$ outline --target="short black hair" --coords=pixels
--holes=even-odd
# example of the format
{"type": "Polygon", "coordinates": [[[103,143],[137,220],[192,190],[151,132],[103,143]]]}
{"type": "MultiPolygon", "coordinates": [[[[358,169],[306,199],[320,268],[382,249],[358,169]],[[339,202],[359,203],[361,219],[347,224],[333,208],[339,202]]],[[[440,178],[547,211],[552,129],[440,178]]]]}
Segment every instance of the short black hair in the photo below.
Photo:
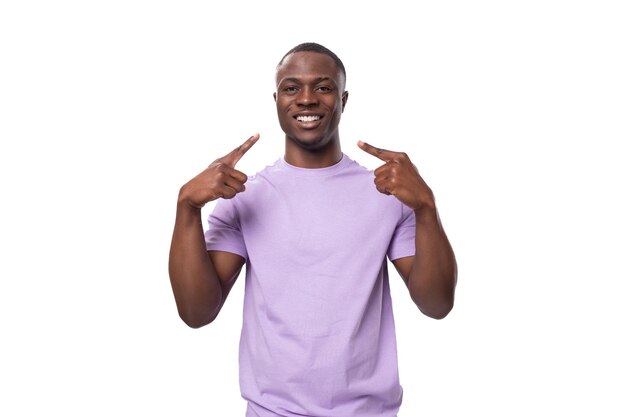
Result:
{"type": "Polygon", "coordinates": [[[309,43],[303,43],[296,46],[287,52],[281,59],[277,66],[277,68],[281,66],[284,62],[285,58],[291,54],[298,52],[315,52],[324,54],[332,58],[336,64],[337,67],[344,77],[344,82],[346,78],[346,71],[344,65],[339,57],[333,52],[327,48],[317,43],[307,42],[309,43]]]}

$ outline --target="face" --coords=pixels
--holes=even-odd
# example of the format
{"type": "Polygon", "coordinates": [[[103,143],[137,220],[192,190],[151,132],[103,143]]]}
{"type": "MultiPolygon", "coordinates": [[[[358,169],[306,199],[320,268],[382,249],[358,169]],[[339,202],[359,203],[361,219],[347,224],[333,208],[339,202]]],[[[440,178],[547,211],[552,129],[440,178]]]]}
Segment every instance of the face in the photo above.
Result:
{"type": "Polygon", "coordinates": [[[333,141],[339,141],[338,127],[343,110],[347,101],[348,93],[344,91],[345,83],[345,78],[339,70],[331,57],[321,53],[313,52],[296,52],[286,57],[276,73],[277,90],[274,96],[276,103],[279,123],[287,138],[301,147],[310,150],[321,149],[333,141]]]}

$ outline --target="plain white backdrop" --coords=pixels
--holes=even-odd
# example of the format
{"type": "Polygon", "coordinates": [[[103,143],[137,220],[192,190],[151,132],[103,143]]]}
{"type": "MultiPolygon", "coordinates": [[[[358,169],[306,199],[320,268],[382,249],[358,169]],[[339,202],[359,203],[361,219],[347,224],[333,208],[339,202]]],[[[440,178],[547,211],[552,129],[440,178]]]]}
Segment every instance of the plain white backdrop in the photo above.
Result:
{"type": "Polygon", "coordinates": [[[239,393],[237,357],[243,294],[243,275],[215,323],[200,330],[189,329],[178,319],[166,269],[178,187],[257,131],[262,137],[237,167],[250,175],[282,156],[283,142],[272,99],[274,66],[286,51],[300,42],[316,41],[335,51],[346,64],[349,99],[340,129],[344,152],[371,169],[380,163],[356,147],[357,140],[408,153],[436,195],[442,221],[456,252],[459,268],[456,308],[445,320],[436,322],[418,313],[398,275],[391,276],[404,402],[399,417],[478,415],[484,416],[625,415],[624,258],[625,241],[624,152],[619,145],[626,139],[626,15],[620,1],[596,1],[352,2],[192,2],[128,1],[4,1],[0,6],[0,179],[2,187],[0,313],[2,340],[0,347],[1,416],[134,416],[143,415],[244,416],[245,404],[239,393]]]}

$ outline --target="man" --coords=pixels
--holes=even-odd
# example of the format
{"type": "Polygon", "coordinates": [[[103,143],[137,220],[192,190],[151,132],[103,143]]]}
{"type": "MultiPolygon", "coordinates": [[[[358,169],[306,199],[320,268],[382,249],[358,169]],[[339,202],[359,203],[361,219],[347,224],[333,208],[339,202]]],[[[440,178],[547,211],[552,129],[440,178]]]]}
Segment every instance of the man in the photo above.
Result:
{"type": "Polygon", "coordinates": [[[243,397],[248,401],[247,417],[292,416],[340,417],[357,416],[396,416],[403,394],[398,377],[395,331],[390,297],[386,257],[391,260],[408,287],[412,299],[424,314],[440,320],[452,309],[456,279],[455,257],[438,217],[433,195],[406,154],[384,150],[359,141],[360,149],[382,160],[383,165],[372,173],[341,153],[338,126],[348,98],[345,69],[339,57],[321,45],[309,43],[296,46],[284,56],[277,67],[275,100],[279,122],[285,134],[285,157],[250,178],[234,168],[239,160],[259,139],[258,133],[181,187],[170,256],[170,276],[179,314],[190,327],[200,327],[214,321],[244,264],[246,271],[243,327],[240,344],[240,383],[243,397]],[[209,219],[209,229],[204,234],[200,210],[207,202],[220,199],[209,219]]]}

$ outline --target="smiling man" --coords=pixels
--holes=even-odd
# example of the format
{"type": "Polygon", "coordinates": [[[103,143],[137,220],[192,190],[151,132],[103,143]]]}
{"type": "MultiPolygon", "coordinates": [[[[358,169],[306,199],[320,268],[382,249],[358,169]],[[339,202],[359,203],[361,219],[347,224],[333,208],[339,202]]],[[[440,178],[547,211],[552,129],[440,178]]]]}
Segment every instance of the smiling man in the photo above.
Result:
{"type": "Polygon", "coordinates": [[[179,314],[190,327],[200,327],[214,321],[245,263],[246,271],[243,323],[240,344],[240,385],[243,398],[248,402],[246,417],[306,416],[315,417],[396,417],[402,400],[402,388],[399,383],[395,331],[388,279],[387,258],[395,265],[417,307],[426,315],[440,320],[452,309],[456,282],[456,262],[450,245],[440,222],[432,193],[406,154],[380,149],[359,141],[360,149],[382,160],[382,165],[372,173],[341,152],[339,124],[348,99],[345,67],[335,54],[319,44],[309,43],[296,46],[285,55],[277,66],[275,99],[279,123],[285,134],[285,156],[250,178],[235,168],[238,161],[260,138],[256,134],[230,153],[216,161],[181,188],[170,255],[170,276],[179,314]],[[219,199],[209,219],[208,231],[203,230],[200,210],[207,202],[219,199]]]}

